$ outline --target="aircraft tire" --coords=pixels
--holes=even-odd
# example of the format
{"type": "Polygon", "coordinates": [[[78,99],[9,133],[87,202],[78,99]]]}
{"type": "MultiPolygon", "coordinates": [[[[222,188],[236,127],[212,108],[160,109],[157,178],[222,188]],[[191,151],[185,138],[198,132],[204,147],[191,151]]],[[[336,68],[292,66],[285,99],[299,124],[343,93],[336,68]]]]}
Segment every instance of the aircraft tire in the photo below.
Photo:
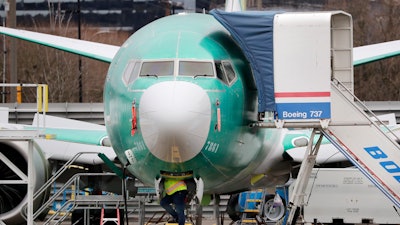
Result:
{"type": "Polygon", "coordinates": [[[241,217],[242,213],[240,212],[239,205],[239,194],[235,194],[231,195],[228,201],[227,206],[227,213],[229,217],[232,221],[237,221],[241,219],[241,217]]]}

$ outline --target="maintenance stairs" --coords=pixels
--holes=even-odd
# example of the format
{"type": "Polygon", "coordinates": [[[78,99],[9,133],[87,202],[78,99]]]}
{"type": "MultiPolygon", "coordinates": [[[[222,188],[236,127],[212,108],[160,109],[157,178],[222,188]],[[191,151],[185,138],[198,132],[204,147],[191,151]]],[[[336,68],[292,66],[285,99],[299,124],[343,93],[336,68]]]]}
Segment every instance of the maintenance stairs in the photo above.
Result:
{"type": "Polygon", "coordinates": [[[257,224],[260,222],[257,219],[256,215],[261,215],[263,209],[265,198],[265,191],[263,190],[258,190],[256,191],[251,191],[245,192],[245,203],[240,223],[243,224],[257,224]]]}
{"type": "MultiPolygon", "coordinates": [[[[400,147],[398,143],[400,141],[395,133],[389,128],[382,123],[378,124],[357,105],[352,99],[347,97],[349,92],[338,84],[332,83],[332,124],[338,125],[331,125],[321,131],[325,137],[329,139],[347,158],[385,194],[396,206],[400,208],[400,147]]],[[[354,96],[355,99],[362,105],[360,101],[354,96]]]]}
{"type": "MultiPolygon", "coordinates": [[[[308,144],[305,158],[302,162],[296,183],[293,190],[294,194],[290,197],[288,222],[292,221],[296,208],[301,206],[304,202],[305,191],[311,171],[315,164],[319,148],[324,136],[350,161],[381,191],[390,199],[397,208],[400,208],[400,151],[399,140],[394,132],[382,122],[370,111],[372,117],[365,112],[366,108],[352,93],[345,85],[334,79],[331,83],[331,117],[329,121],[320,121],[315,123],[308,121],[280,121],[279,126],[289,128],[293,127],[314,128],[308,144]]],[[[268,127],[273,125],[266,123],[263,126],[268,127]]]]}
{"type": "Polygon", "coordinates": [[[76,212],[79,212],[79,220],[74,222],[82,221],[78,224],[91,224],[90,218],[95,214],[98,214],[100,219],[100,223],[104,224],[107,222],[113,222],[116,224],[121,224],[122,219],[124,216],[121,212],[126,209],[130,213],[137,211],[139,214],[139,219],[144,220],[144,215],[142,209],[144,206],[144,199],[140,197],[124,199],[123,195],[110,194],[106,195],[102,194],[96,195],[88,195],[79,191],[79,184],[83,178],[92,177],[104,177],[117,176],[113,173],[77,173],[57,191],[52,196],[34,215],[46,208],[56,199],[68,189],[75,189],[73,196],[69,200],[65,202],[47,218],[44,224],[61,224],[64,220],[68,218],[76,212]],[[109,211],[113,211],[113,216],[109,216],[109,211]]]}
{"type": "MultiPolygon", "coordinates": [[[[145,215],[144,206],[146,201],[156,195],[148,187],[136,186],[134,179],[122,179],[115,173],[76,173],[66,182],[53,193],[51,197],[36,210],[29,215],[28,206],[23,209],[27,221],[33,221],[55,204],[53,203],[67,192],[71,192],[71,198],[63,203],[55,210],[51,214],[43,224],[61,224],[65,219],[70,217],[74,212],[80,212],[80,221],[83,220],[83,224],[90,224],[90,213],[98,213],[102,224],[109,222],[113,222],[117,224],[121,224],[122,218],[121,211],[125,211],[125,214],[137,212],[138,216],[139,224],[145,224],[145,215]],[[102,193],[88,195],[87,191],[81,191],[85,188],[79,186],[86,182],[90,178],[94,178],[99,179],[104,179],[110,182],[114,179],[120,182],[121,187],[135,185],[137,192],[134,198],[127,196],[126,200],[122,194],[102,193]],[[110,216],[104,210],[116,212],[115,216],[110,216]]],[[[42,193],[48,190],[57,180],[81,155],[88,154],[99,154],[94,152],[80,152],[73,157],[67,162],[40,188],[32,195],[33,200],[42,193]]],[[[123,188],[119,192],[124,193],[123,188]]],[[[116,187],[120,184],[116,183],[116,187]]]]}
{"type": "Polygon", "coordinates": [[[399,139],[395,133],[396,129],[386,127],[353,93],[354,85],[353,67],[354,63],[353,54],[353,23],[350,15],[340,11],[327,12],[318,13],[296,13],[280,14],[274,21],[273,35],[274,39],[273,48],[274,52],[272,88],[274,101],[266,103],[276,104],[275,111],[266,112],[266,120],[253,126],[270,128],[292,128],[313,129],[299,172],[289,203],[290,212],[287,220],[288,224],[292,222],[296,209],[304,203],[305,190],[324,136],[380,190],[392,201],[395,207],[400,208],[400,152],[399,139]],[[288,35],[295,38],[286,39],[288,35]],[[368,110],[370,115],[363,111],[368,110]]]}

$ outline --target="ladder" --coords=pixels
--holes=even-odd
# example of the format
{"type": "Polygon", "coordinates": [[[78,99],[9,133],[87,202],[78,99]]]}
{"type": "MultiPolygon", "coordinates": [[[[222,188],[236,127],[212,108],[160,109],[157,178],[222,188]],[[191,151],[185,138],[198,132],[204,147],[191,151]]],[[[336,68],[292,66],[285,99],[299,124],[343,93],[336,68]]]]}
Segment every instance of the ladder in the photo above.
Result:
{"type": "Polygon", "coordinates": [[[261,189],[260,190],[254,191],[250,191],[246,192],[245,196],[246,196],[244,209],[241,220],[241,224],[258,224],[255,214],[260,215],[263,210],[264,201],[265,197],[265,191],[261,189]]]}
{"type": "Polygon", "coordinates": [[[109,218],[105,217],[104,209],[105,211],[104,206],[102,209],[101,207],[101,212],[100,225],[104,225],[106,223],[110,221],[110,222],[114,222],[115,224],[120,225],[120,212],[118,206],[116,209],[116,215],[115,219],[114,217],[107,217],[109,218]]]}

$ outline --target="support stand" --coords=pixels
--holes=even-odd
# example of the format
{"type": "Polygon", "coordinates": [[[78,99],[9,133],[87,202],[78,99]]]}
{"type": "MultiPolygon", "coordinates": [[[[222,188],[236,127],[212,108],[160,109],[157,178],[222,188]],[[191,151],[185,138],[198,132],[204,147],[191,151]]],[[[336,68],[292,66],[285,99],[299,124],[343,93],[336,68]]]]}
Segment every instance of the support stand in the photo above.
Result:
{"type": "Polygon", "coordinates": [[[310,137],[309,144],[308,142],[307,149],[304,159],[301,165],[295,186],[294,185],[293,194],[290,198],[289,207],[288,205],[289,215],[287,221],[287,225],[291,225],[295,215],[297,208],[304,204],[305,190],[312,170],[315,164],[317,155],[323,136],[318,128],[314,128],[310,137]],[[317,133],[321,134],[320,135],[315,145],[314,144],[314,138],[317,133]]]}
{"type": "Polygon", "coordinates": [[[222,225],[221,216],[220,209],[219,211],[220,201],[220,196],[218,194],[214,194],[214,216],[216,220],[216,225],[222,225]]]}

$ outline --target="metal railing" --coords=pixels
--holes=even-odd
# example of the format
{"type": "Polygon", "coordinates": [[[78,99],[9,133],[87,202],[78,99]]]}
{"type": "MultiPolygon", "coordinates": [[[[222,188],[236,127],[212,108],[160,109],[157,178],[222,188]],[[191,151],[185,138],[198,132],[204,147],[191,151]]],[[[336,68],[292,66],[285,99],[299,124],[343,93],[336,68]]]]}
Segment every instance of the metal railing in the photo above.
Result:
{"type": "MultiPolygon", "coordinates": [[[[47,191],[54,182],[68,169],[70,165],[72,165],[81,155],[86,154],[98,154],[98,152],[82,152],[78,153],[63,165],[50,179],[46,181],[46,183],[39,188],[33,195],[33,201],[34,201],[46,191],[47,191]]],[[[39,209],[34,212],[32,218],[28,218],[27,219],[25,215],[22,215],[28,220],[34,220],[42,213],[43,213],[54,200],[56,198],[54,194],[53,197],[49,198],[49,200],[42,205],[39,209]]],[[[26,209],[27,205],[25,205],[23,211],[22,209],[21,213],[26,213],[26,209]]]]}
{"type": "MultiPolygon", "coordinates": [[[[118,209],[121,207],[125,207],[125,202],[123,197],[124,196],[110,193],[106,194],[94,194],[88,195],[88,192],[82,191],[80,185],[84,177],[94,177],[98,178],[101,177],[112,176],[117,177],[116,173],[79,173],[71,177],[69,181],[64,184],[42,207],[43,209],[48,208],[51,204],[53,202],[69,188],[73,190],[72,194],[72,198],[60,206],[60,208],[51,215],[43,225],[52,224],[59,224],[63,222],[74,210],[78,209],[82,209],[86,211],[85,215],[89,214],[90,210],[95,209],[107,208],[118,209]]],[[[134,198],[130,198],[126,203],[126,207],[129,211],[133,212],[141,206],[140,201],[142,199],[134,198]]],[[[121,180],[121,182],[126,182],[126,180],[121,180]]]]}

